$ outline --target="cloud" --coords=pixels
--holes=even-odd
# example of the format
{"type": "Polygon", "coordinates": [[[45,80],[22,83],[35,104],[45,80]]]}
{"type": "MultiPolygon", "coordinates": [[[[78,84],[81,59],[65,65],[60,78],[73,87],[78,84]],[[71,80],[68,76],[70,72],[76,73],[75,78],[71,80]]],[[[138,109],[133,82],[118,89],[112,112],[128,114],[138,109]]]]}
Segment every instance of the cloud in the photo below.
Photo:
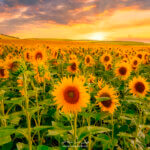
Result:
{"type": "MultiPolygon", "coordinates": [[[[37,25],[41,26],[44,24],[50,24],[48,23],[70,26],[74,24],[84,23],[87,24],[93,23],[98,21],[102,23],[104,27],[105,18],[110,18],[108,17],[113,16],[116,11],[127,7],[133,8],[135,7],[139,10],[146,10],[150,9],[150,0],[3,0],[1,1],[0,2],[0,33],[4,33],[9,34],[16,32],[22,29],[26,26],[33,25],[37,26],[37,25]]],[[[126,24],[129,28],[132,25],[128,25],[125,23],[121,23],[123,24],[113,25],[111,29],[111,27],[107,27],[107,23],[105,29],[103,26],[103,29],[109,30],[117,28],[126,28],[126,24]]],[[[136,22],[138,26],[142,25],[142,23],[137,21],[136,22]]],[[[123,17],[128,17],[131,15],[129,14],[123,17]]],[[[134,17],[133,20],[135,19],[134,17]]]]}

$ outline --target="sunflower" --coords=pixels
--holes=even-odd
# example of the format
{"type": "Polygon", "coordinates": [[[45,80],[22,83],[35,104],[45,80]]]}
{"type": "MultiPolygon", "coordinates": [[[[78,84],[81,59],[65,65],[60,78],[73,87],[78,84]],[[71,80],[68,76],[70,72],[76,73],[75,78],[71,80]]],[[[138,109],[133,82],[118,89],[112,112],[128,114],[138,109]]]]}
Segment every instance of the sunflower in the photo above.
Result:
{"type": "Polygon", "coordinates": [[[31,61],[32,57],[31,51],[30,50],[26,50],[24,53],[24,59],[29,62],[31,61]]]}
{"type": "Polygon", "coordinates": [[[140,63],[140,62],[139,58],[135,57],[133,58],[132,58],[131,62],[132,70],[137,70],[140,63]]]}
{"type": "Polygon", "coordinates": [[[84,84],[85,83],[85,79],[86,80],[84,76],[82,75],[81,75],[78,77],[80,81],[81,80],[84,84]]]}
{"type": "Polygon", "coordinates": [[[145,96],[149,90],[149,85],[147,81],[146,83],[146,80],[140,76],[138,78],[134,77],[132,81],[130,81],[129,86],[130,92],[134,94],[132,95],[141,96],[145,96]]]}
{"type": "Polygon", "coordinates": [[[104,85],[104,83],[103,79],[99,79],[101,80],[98,80],[98,86],[101,90],[103,83],[104,85]]]}
{"type": "Polygon", "coordinates": [[[137,66],[141,63],[140,62],[139,58],[135,57],[131,60],[131,65],[133,66],[137,66]]]}
{"type": "Polygon", "coordinates": [[[90,55],[86,55],[85,58],[85,65],[89,67],[93,66],[94,65],[94,61],[92,57],[90,55]]]}
{"type": "Polygon", "coordinates": [[[116,76],[120,77],[122,80],[126,80],[130,75],[131,71],[131,66],[127,63],[120,63],[119,65],[119,62],[116,66],[115,72],[116,76]]]}
{"type": "Polygon", "coordinates": [[[19,67],[19,62],[17,62],[17,58],[16,57],[12,58],[7,57],[5,60],[5,65],[6,69],[7,69],[13,72],[17,71],[19,67]]]}
{"type": "Polygon", "coordinates": [[[112,64],[110,63],[106,64],[104,64],[106,72],[107,71],[112,69],[112,64]]]}
{"type": "Polygon", "coordinates": [[[111,63],[112,59],[111,55],[109,54],[103,54],[100,59],[100,62],[104,64],[106,64],[111,63]]]}
{"type": "Polygon", "coordinates": [[[111,88],[107,85],[99,91],[96,97],[97,98],[108,98],[108,100],[102,101],[98,103],[102,110],[103,111],[107,111],[111,113],[113,113],[119,103],[117,98],[116,93],[113,88],[111,88]]]}
{"type": "Polygon", "coordinates": [[[61,108],[62,108],[62,111],[66,113],[76,113],[80,111],[82,107],[86,107],[90,97],[88,93],[86,91],[86,87],[83,86],[83,82],[79,79],[78,78],[74,78],[74,80],[71,78],[66,78],[64,77],[58,85],[55,85],[55,89],[52,94],[56,97],[55,98],[56,104],[58,104],[58,109],[61,108]]]}
{"type": "Polygon", "coordinates": [[[142,52],[138,52],[137,55],[138,58],[142,60],[143,58],[143,53],[142,52]]]}
{"type": "Polygon", "coordinates": [[[57,59],[58,55],[58,54],[57,50],[53,50],[52,53],[52,59],[57,59]]]}
{"type": "Polygon", "coordinates": [[[43,62],[47,59],[45,50],[37,49],[39,50],[35,50],[33,53],[33,63],[43,62]]]}
{"type": "Polygon", "coordinates": [[[95,82],[95,78],[97,78],[91,74],[90,76],[89,74],[88,82],[90,83],[94,83],[95,82]]]}
{"type": "Polygon", "coordinates": [[[70,60],[76,60],[77,58],[77,56],[73,54],[72,53],[69,57],[70,60]]]}
{"type": "Polygon", "coordinates": [[[78,70],[78,61],[76,60],[72,60],[68,63],[72,64],[68,66],[67,69],[68,71],[72,73],[76,73],[78,70]]]}

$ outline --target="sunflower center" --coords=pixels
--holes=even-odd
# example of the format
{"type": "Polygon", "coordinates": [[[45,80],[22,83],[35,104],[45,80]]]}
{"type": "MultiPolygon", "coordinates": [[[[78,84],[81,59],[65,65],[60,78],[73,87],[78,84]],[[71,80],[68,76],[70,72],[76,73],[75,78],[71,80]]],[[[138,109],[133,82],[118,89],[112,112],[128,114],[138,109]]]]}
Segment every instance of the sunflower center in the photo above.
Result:
{"type": "Polygon", "coordinates": [[[75,87],[70,86],[65,89],[63,95],[64,93],[64,98],[68,103],[72,104],[76,104],[78,102],[79,98],[79,92],[77,88],[75,87]]]}
{"type": "Polygon", "coordinates": [[[125,75],[127,71],[128,70],[124,67],[120,67],[122,68],[119,68],[119,72],[121,75],[125,75]]]}
{"type": "Polygon", "coordinates": [[[0,76],[4,77],[5,75],[4,71],[6,71],[4,69],[0,69],[0,76]]]}
{"type": "Polygon", "coordinates": [[[88,63],[90,62],[90,58],[88,57],[86,60],[87,64],[88,63]]]}
{"type": "Polygon", "coordinates": [[[30,54],[28,52],[26,55],[27,60],[28,59],[30,59],[30,54]]]}
{"type": "Polygon", "coordinates": [[[42,53],[38,52],[35,57],[37,59],[35,60],[42,59],[43,56],[42,53]]]}
{"type": "Polygon", "coordinates": [[[110,107],[112,103],[111,99],[110,96],[108,93],[103,93],[99,96],[102,97],[106,97],[110,98],[109,100],[104,101],[100,102],[104,105],[102,106],[109,107],[110,107]]]}
{"type": "Polygon", "coordinates": [[[57,52],[55,52],[54,56],[56,57],[57,56],[57,52]]]}
{"type": "Polygon", "coordinates": [[[141,60],[142,56],[141,53],[140,55],[139,53],[138,56],[141,60]]]}
{"type": "Polygon", "coordinates": [[[137,65],[137,60],[135,60],[134,63],[134,65],[137,65]]]}
{"type": "Polygon", "coordinates": [[[71,65],[71,68],[74,72],[76,69],[76,63],[74,63],[71,65]]]}
{"type": "Polygon", "coordinates": [[[135,85],[135,88],[137,92],[142,93],[143,93],[145,89],[145,85],[141,82],[137,82],[135,85]]]}
{"type": "Polygon", "coordinates": [[[107,69],[111,69],[111,64],[108,64],[107,69]]]}
{"type": "Polygon", "coordinates": [[[104,60],[107,61],[109,61],[109,56],[105,56],[104,60]]]}

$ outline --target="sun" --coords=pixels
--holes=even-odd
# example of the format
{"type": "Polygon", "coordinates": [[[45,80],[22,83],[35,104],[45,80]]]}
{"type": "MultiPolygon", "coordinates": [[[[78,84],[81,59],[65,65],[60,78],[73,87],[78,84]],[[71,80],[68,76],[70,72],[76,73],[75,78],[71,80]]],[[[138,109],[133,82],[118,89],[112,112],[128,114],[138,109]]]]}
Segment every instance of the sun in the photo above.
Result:
{"type": "Polygon", "coordinates": [[[99,41],[105,40],[105,36],[104,33],[98,32],[94,33],[93,32],[90,36],[89,34],[89,39],[92,40],[101,40],[99,41]]]}

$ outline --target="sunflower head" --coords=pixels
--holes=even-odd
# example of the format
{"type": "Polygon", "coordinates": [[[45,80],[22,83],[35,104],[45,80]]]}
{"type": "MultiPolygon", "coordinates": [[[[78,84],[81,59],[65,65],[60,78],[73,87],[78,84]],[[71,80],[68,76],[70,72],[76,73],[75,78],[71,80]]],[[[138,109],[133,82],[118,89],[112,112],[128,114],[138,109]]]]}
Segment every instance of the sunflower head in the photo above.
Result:
{"type": "Polygon", "coordinates": [[[146,83],[146,80],[140,76],[138,78],[134,77],[132,81],[131,80],[129,84],[130,92],[139,97],[140,96],[145,96],[149,90],[149,85],[147,81],[146,83]]]}
{"type": "Polygon", "coordinates": [[[110,63],[106,64],[104,64],[106,72],[107,71],[112,69],[112,64],[110,63]]]}
{"type": "Polygon", "coordinates": [[[32,54],[30,50],[26,50],[24,53],[24,59],[29,62],[32,60],[32,54]]]}
{"type": "Polygon", "coordinates": [[[33,63],[36,64],[34,63],[44,62],[48,59],[47,58],[45,50],[38,49],[34,51],[33,54],[33,63]]]}
{"type": "Polygon", "coordinates": [[[116,93],[113,88],[111,88],[107,85],[99,91],[96,97],[99,98],[109,98],[106,100],[102,101],[98,103],[102,110],[103,111],[107,111],[111,113],[113,113],[117,106],[118,104],[119,106],[118,100],[116,94],[116,93]]]}
{"type": "Polygon", "coordinates": [[[115,72],[116,76],[120,77],[122,80],[126,80],[130,75],[131,71],[131,66],[127,63],[119,63],[116,65],[116,69],[115,72]]]}
{"type": "Polygon", "coordinates": [[[111,55],[109,54],[103,54],[100,59],[101,63],[105,64],[103,65],[110,63],[111,63],[112,59],[111,55]]]}
{"type": "Polygon", "coordinates": [[[5,65],[6,69],[7,69],[13,72],[17,71],[19,67],[19,62],[18,62],[16,57],[12,58],[7,57],[5,60],[5,65]]]}
{"type": "Polygon", "coordinates": [[[76,73],[78,70],[78,61],[76,60],[72,60],[69,62],[70,64],[67,69],[68,71],[72,73],[76,73]]]}
{"type": "Polygon", "coordinates": [[[82,107],[86,107],[90,97],[88,93],[86,91],[86,87],[83,86],[83,82],[78,78],[74,78],[74,80],[71,78],[63,78],[59,84],[57,85],[55,85],[55,90],[53,92],[53,96],[55,96],[55,99],[57,106],[58,104],[58,108],[62,108],[62,111],[66,113],[76,113],[80,111],[82,107]]]}
{"type": "Polygon", "coordinates": [[[94,65],[94,59],[91,57],[93,56],[87,55],[86,54],[85,59],[84,61],[86,66],[90,67],[94,65]]]}

